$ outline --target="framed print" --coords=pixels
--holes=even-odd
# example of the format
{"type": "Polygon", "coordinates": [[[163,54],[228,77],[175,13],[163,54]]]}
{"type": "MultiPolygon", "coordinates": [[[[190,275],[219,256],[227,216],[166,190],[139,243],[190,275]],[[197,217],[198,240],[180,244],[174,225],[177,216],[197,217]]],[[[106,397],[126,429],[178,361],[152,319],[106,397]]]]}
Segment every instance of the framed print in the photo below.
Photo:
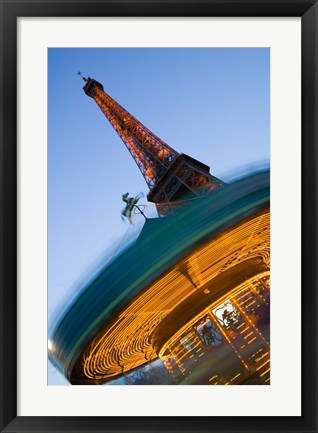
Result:
{"type": "Polygon", "coordinates": [[[186,2],[18,2],[1,0],[1,363],[1,431],[243,431],[317,431],[316,330],[316,276],[317,11],[317,1],[186,2]]]}

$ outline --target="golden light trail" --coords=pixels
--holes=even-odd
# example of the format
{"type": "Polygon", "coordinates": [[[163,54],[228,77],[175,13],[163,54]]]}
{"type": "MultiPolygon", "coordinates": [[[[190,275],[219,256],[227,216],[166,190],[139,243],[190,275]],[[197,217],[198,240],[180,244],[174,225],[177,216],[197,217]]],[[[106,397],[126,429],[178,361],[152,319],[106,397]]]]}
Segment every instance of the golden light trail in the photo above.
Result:
{"type": "MultiPolygon", "coordinates": [[[[200,282],[200,286],[209,285],[209,291],[213,291],[213,282],[214,278],[240,263],[256,257],[261,257],[263,263],[269,266],[269,224],[270,216],[269,211],[265,211],[239,224],[198,248],[142,292],[119,314],[116,320],[106,324],[91,342],[83,353],[81,363],[84,375],[90,379],[108,379],[121,374],[146,363],[150,359],[154,359],[159,356],[164,357],[156,352],[152,346],[151,339],[153,332],[167,315],[171,313],[176,307],[198,290],[188,278],[179,271],[180,265],[186,264],[200,282]]],[[[245,338],[259,332],[246,313],[243,315],[248,319],[242,333],[250,329],[249,333],[245,338]]],[[[245,346],[241,346],[239,351],[234,348],[245,367],[249,368],[239,352],[245,346]]],[[[236,294],[238,288],[234,287],[231,291],[231,298],[236,294]]],[[[185,328],[190,327],[187,322],[177,335],[182,333],[185,328]]],[[[231,338],[224,333],[226,339],[232,344],[231,338]]],[[[164,346],[172,344],[173,339],[164,346]]],[[[254,341],[255,337],[247,343],[249,344],[254,341]]],[[[166,350],[162,349],[161,354],[166,350]]]]}

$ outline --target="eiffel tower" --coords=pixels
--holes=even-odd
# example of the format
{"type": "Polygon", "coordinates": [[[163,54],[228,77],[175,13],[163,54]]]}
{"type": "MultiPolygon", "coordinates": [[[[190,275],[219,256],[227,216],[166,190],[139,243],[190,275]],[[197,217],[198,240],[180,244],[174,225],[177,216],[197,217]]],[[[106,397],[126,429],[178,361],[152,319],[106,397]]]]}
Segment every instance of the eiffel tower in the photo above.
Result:
{"type": "Polygon", "coordinates": [[[90,77],[85,77],[79,73],[85,82],[84,92],[94,100],[107,118],[126,146],[140,170],[150,190],[147,196],[148,201],[158,204],[175,202],[185,198],[201,196],[223,187],[225,183],[210,174],[210,167],[203,163],[183,153],[179,153],[154,134],[104,91],[103,85],[90,77]]]}

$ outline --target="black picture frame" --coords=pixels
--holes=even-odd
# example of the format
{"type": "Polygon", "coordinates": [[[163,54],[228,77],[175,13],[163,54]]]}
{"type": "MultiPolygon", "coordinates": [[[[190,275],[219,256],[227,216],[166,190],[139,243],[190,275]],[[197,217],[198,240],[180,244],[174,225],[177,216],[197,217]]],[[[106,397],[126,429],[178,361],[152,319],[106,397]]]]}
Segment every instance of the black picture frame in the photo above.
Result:
{"type": "MultiPolygon", "coordinates": [[[[220,432],[257,431],[268,432],[317,432],[317,426],[317,288],[317,129],[317,60],[318,10],[317,1],[309,0],[159,0],[155,1],[117,0],[76,1],[70,0],[59,2],[52,0],[0,0],[1,10],[1,125],[0,129],[1,137],[1,222],[0,276],[1,286],[1,396],[1,432],[136,432],[140,431],[155,432],[198,432],[202,431],[220,432]],[[146,417],[27,417],[17,416],[17,129],[17,17],[59,17],[125,16],[146,17],[156,16],[169,17],[229,16],[238,17],[301,17],[301,51],[302,96],[301,103],[302,116],[301,207],[302,225],[301,229],[302,267],[301,289],[302,303],[302,415],[294,417],[146,417]]],[[[288,144],[286,144],[286,163],[288,163],[288,144]]],[[[292,174],[289,187],[293,188],[292,174]]]]}

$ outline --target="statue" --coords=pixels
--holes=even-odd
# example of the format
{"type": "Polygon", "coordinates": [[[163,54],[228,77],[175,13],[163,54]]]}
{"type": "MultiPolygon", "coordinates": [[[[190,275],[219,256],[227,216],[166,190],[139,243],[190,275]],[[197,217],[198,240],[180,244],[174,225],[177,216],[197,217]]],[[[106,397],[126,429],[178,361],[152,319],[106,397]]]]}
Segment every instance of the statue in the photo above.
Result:
{"type": "Polygon", "coordinates": [[[139,200],[143,195],[144,194],[140,193],[135,197],[129,197],[129,193],[127,192],[127,193],[122,195],[122,200],[127,203],[126,206],[122,212],[121,211],[122,215],[128,219],[131,224],[132,222],[132,212],[135,206],[136,207],[137,207],[139,211],[143,214],[137,204],[139,200]]]}

